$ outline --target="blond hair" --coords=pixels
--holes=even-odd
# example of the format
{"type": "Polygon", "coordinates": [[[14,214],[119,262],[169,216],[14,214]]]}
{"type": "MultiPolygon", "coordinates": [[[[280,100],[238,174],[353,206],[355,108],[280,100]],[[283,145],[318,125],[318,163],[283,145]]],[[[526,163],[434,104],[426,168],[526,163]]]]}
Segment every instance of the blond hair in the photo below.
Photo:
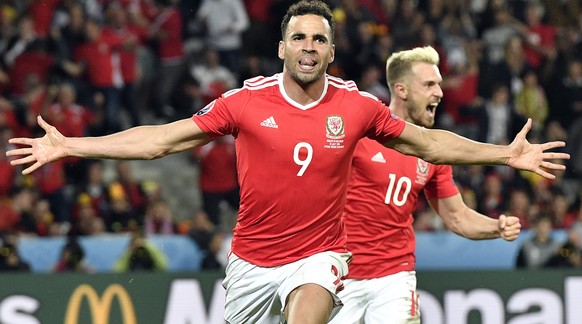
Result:
{"type": "Polygon", "coordinates": [[[435,65],[439,65],[439,56],[437,51],[431,46],[426,46],[424,47],[417,47],[410,50],[405,50],[393,53],[387,60],[386,69],[386,73],[387,83],[391,92],[394,92],[394,87],[397,82],[405,82],[407,77],[411,71],[414,64],[417,63],[426,63],[435,65]]]}

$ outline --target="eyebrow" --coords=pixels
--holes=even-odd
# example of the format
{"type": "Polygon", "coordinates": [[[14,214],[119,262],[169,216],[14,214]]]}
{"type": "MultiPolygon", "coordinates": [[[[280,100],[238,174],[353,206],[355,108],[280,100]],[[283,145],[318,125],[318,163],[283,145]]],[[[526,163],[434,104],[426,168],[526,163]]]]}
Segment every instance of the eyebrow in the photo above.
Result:
{"type": "MultiPolygon", "coordinates": [[[[327,41],[329,41],[329,38],[324,34],[316,33],[318,34],[314,34],[313,37],[315,39],[323,39],[327,41]]],[[[298,32],[296,33],[292,33],[290,36],[291,38],[296,37],[300,37],[304,38],[307,37],[307,34],[302,32],[298,32]]]]}

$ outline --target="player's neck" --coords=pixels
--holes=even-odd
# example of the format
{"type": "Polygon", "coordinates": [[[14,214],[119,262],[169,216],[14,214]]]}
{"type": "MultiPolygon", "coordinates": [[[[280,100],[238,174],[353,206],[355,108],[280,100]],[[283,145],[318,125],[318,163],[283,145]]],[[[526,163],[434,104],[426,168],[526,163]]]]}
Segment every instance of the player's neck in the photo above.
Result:
{"type": "Polygon", "coordinates": [[[300,84],[295,80],[287,73],[283,73],[283,84],[284,90],[288,97],[300,104],[305,105],[312,103],[320,99],[322,94],[324,90],[325,83],[325,79],[326,78],[322,77],[315,81],[311,83],[307,84],[300,84]]]}
{"type": "Polygon", "coordinates": [[[402,119],[406,121],[408,121],[408,120],[405,107],[406,107],[404,102],[396,100],[392,99],[394,100],[391,100],[389,106],[393,114],[402,119]]]}

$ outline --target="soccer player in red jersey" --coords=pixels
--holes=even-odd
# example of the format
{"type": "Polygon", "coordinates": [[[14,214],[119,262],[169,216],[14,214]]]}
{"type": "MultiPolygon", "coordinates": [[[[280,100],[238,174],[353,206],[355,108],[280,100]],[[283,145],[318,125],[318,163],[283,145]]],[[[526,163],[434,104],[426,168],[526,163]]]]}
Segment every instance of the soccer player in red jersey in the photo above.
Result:
{"type": "MultiPolygon", "coordinates": [[[[355,323],[420,323],[415,271],[415,235],[412,225],[414,212],[419,195],[423,190],[430,203],[452,231],[462,236],[475,240],[499,238],[511,241],[518,237],[521,226],[517,217],[501,215],[499,219],[490,218],[471,209],[464,202],[453,180],[452,166],[448,165],[435,165],[413,156],[404,155],[369,139],[361,139],[357,146],[353,158],[344,214],[344,221],[348,237],[348,250],[355,254],[349,270],[348,279],[344,280],[345,289],[338,294],[344,305],[332,322],[340,324],[355,323]]],[[[444,94],[440,86],[442,79],[438,68],[439,56],[434,48],[427,46],[395,53],[388,59],[386,68],[388,85],[391,91],[390,107],[395,115],[410,123],[431,129],[435,121],[436,108],[444,94]]]]}
{"type": "Polygon", "coordinates": [[[289,8],[281,24],[282,38],[278,46],[278,55],[284,62],[283,72],[267,77],[260,76],[246,81],[242,88],[228,91],[190,118],[162,125],[136,127],[106,136],[77,138],[65,137],[55,128],[39,117],[39,124],[47,133],[41,138],[13,138],[8,142],[25,146],[7,152],[7,156],[16,156],[12,165],[27,165],[22,172],[27,175],[45,164],[68,156],[114,159],[153,159],[191,149],[224,135],[231,134],[236,138],[236,150],[241,202],[224,283],[226,290],[225,321],[235,323],[326,323],[342,303],[336,294],[343,286],[341,279],[347,275],[347,266],[351,256],[347,249],[342,216],[352,155],[360,138],[369,137],[403,153],[415,155],[434,163],[465,164],[503,164],[553,178],[548,171],[565,167],[549,160],[569,158],[567,154],[544,151],[566,145],[563,141],[532,145],[524,138],[531,125],[531,120],[510,145],[502,146],[475,142],[449,132],[426,129],[408,123],[392,114],[388,107],[371,95],[358,91],[356,84],[326,74],[327,67],[334,59],[334,27],[331,10],[323,1],[300,1],[289,8]]]}

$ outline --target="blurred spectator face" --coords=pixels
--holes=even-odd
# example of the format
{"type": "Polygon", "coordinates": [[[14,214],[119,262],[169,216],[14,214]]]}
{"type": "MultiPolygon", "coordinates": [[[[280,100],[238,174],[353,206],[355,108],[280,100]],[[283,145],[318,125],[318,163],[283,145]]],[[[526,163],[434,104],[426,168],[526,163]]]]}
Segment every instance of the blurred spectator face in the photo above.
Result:
{"type": "Polygon", "coordinates": [[[209,220],[208,215],[203,211],[199,211],[193,216],[192,225],[192,229],[199,230],[210,230],[214,227],[213,223],[209,220]]]}
{"type": "Polygon", "coordinates": [[[20,20],[18,27],[19,27],[19,31],[20,37],[27,39],[34,35],[34,22],[30,17],[26,16],[20,20]]]}
{"type": "Polygon", "coordinates": [[[77,3],[74,3],[69,7],[70,25],[75,26],[82,26],[84,22],[84,14],[83,9],[81,5],[77,3]]]}
{"type": "Polygon", "coordinates": [[[552,229],[552,222],[550,217],[542,217],[538,222],[535,227],[536,233],[536,238],[541,241],[545,241],[549,239],[552,229]]]}
{"type": "Polygon", "coordinates": [[[36,89],[43,84],[42,83],[40,79],[40,78],[37,74],[31,73],[26,76],[24,82],[24,88],[26,92],[31,91],[36,89]]]}
{"type": "Polygon", "coordinates": [[[206,62],[209,67],[216,67],[220,65],[220,60],[217,52],[213,50],[207,50],[205,53],[205,58],[206,62]]]}
{"type": "Polygon", "coordinates": [[[569,206],[569,204],[566,196],[562,195],[554,195],[552,202],[551,208],[553,215],[558,216],[563,216],[567,213],[569,206]]]}
{"type": "Polygon", "coordinates": [[[40,223],[44,223],[48,224],[52,223],[53,219],[53,216],[50,210],[50,205],[49,201],[45,199],[40,199],[42,200],[39,200],[35,203],[33,211],[35,220],[40,223]]]}
{"type": "Polygon", "coordinates": [[[573,80],[578,80],[582,79],[582,62],[580,61],[572,61],[568,66],[568,76],[573,80]]]}
{"type": "Polygon", "coordinates": [[[90,20],[88,20],[85,24],[85,29],[86,35],[89,41],[97,41],[100,35],[100,27],[97,22],[90,20]]]}
{"type": "Polygon", "coordinates": [[[541,22],[542,12],[543,14],[543,9],[540,4],[531,2],[527,5],[525,11],[525,16],[527,24],[531,26],[535,26],[539,24],[541,22]]]}
{"type": "Polygon", "coordinates": [[[526,192],[519,190],[517,190],[512,192],[510,200],[510,207],[512,212],[516,212],[527,213],[530,204],[530,200],[526,192]]]}
{"type": "Polygon", "coordinates": [[[115,27],[119,28],[123,27],[127,25],[128,17],[127,11],[118,6],[113,5],[109,7],[108,13],[110,17],[112,25],[115,27]]]}
{"type": "Polygon", "coordinates": [[[94,162],[96,163],[92,163],[89,167],[88,174],[89,183],[98,183],[102,181],[103,175],[103,167],[101,163],[97,162],[94,162]]]}
{"type": "Polygon", "coordinates": [[[492,102],[495,104],[500,105],[504,105],[508,103],[509,101],[509,92],[506,86],[499,86],[494,92],[492,96],[492,102]]]}
{"type": "Polygon", "coordinates": [[[62,85],[59,91],[58,97],[59,103],[64,106],[68,106],[73,105],[76,99],[76,94],[75,90],[72,86],[68,85],[62,85]]]}
{"type": "Polygon", "coordinates": [[[500,193],[501,191],[502,186],[501,179],[498,175],[492,174],[490,175],[489,175],[485,178],[484,189],[486,193],[493,194],[500,193]]]}
{"type": "Polygon", "coordinates": [[[171,219],[172,217],[171,211],[168,205],[162,201],[158,201],[153,204],[148,210],[148,216],[156,220],[162,220],[171,219]]]}
{"type": "Polygon", "coordinates": [[[32,207],[34,203],[35,197],[34,193],[31,189],[25,188],[24,187],[14,198],[14,205],[15,209],[22,211],[23,210],[30,210],[32,207]]]}
{"type": "Polygon", "coordinates": [[[116,167],[118,177],[121,182],[127,181],[131,181],[133,179],[131,167],[130,162],[126,160],[121,160],[117,162],[116,167]]]}

